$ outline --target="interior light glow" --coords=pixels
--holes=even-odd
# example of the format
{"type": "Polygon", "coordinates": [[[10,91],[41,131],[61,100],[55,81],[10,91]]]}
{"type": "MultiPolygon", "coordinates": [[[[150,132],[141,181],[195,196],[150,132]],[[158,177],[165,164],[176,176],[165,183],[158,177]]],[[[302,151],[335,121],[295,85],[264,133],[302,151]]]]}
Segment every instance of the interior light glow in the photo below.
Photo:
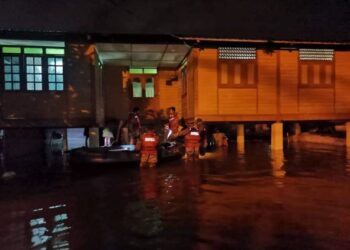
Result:
{"type": "Polygon", "coordinates": [[[130,74],[143,74],[143,69],[141,68],[130,68],[129,71],[130,74]]]}
{"type": "Polygon", "coordinates": [[[64,55],[65,53],[64,49],[52,48],[46,48],[45,50],[46,54],[53,55],[64,55]]]}
{"type": "Polygon", "coordinates": [[[144,74],[157,74],[158,72],[157,73],[157,68],[144,68],[143,71],[144,74]]]}
{"type": "Polygon", "coordinates": [[[3,47],[2,49],[2,53],[6,53],[19,54],[21,53],[21,48],[19,47],[3,47]]]}
{"type": "Polygon", "coordinates": [[[24,53],[27,54],[43,54],[43,48],[36,48],[32,47],[34,48],[24,48],[24,53]]]}

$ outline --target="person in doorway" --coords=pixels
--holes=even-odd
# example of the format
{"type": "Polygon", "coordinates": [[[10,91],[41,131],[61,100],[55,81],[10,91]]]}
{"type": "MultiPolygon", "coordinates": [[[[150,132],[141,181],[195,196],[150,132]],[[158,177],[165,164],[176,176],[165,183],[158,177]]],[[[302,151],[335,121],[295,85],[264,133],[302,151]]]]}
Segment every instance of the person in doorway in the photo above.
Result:
{"type": "Polygon", "coordinates": [[[157,163],[158,159],[157,154],[157,147],[159,140],[158,136],[155,134],[153,125],[149,125],[145,133],[141,135],[141,152],[140,167],[146,167],[147,165],[150,167],[155,167],[157,163]]]}
{"type": "Polygon", "coordinates": [[[199,151],[201,139],[199,130],[196,126],[194,120],[190,120],[188,123],[188,132],[185,136],[185,143],[186,159],[190,160],[195,159],[199,159],[199,151]]]}
{"type": "Polygon", "coordinates": [[[140,116],[139,118],[140,109],[137,107],[135,107],[131,113],[129,115],[127,123],[128,133],[129,133],[130,141],[129,143],[132,144],[136,145],[138,140],[140,136],[141,127],[140,116]]]}
{"type": "Polygon", "coordinates": [[[87,127],[85,127],[84,130],[85,143],[85,147],[86,147],[90,146],[88,145],[89,139],[89,128],[87,127]]]}
{"type": "Polygon", "coordinates": [[[178,116],[176,112],[176,108],[174,107],[169,107],[168,110],[168,123],[169,129],[171,133],[168,139],[170,140],[174,140],[178,137],[179,129],[179,121],[178,116]]]}

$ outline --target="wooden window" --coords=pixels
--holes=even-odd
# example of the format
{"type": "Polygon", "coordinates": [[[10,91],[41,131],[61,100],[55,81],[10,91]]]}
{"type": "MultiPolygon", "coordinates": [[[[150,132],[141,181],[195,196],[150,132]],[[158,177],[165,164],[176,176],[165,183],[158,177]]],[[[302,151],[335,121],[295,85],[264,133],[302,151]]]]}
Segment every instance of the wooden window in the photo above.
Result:
{"type": "Polygon", "coordinates": [[[256,48],[226,47],[218,47],[218,79],[219,87],[226,87],[231,88],[240,87],[247,88],[252,87],[256,87],[257,77],[256,48]]]}
{"type": "Polygon", "coordinates": [[[255,77],[256,71],[256,65],[252,63],[249,63],[247,66],[247,84],[250,85],[255,85],[256,83],[256,79],[255,81],[256,75],[255,77]]]}
{"type": "Polygon", "coordinates": [[[220,69],[221,79],[221,84],[225,85],[228,84],[228,65],[223,63],[223,65],[222,63],[220,69]]]}
{"type": "Polygon", "coordinates": [[[300,85],[303,87],[332,87],[334,84],[334,64],[333,62],[307,61],[302,61],[304,62],[300,62],[299,73],[300,85]]]}
{"type": "Polygon", "coordinates": [[[257,79],[257,65],[255,60],[219,60],[218,71],[219,72],[218,77],[219,86],[222,87],[256,87],[257,79]]]}
{"type": "Polygon", "coordinates": [[[334,51],[329,49],[299,49],[299,81],[301,87],[334,87],[334,51]]]}
{"type": "Polygon", "coordinates": [[[328,85],[328,84],[332,84],[332,76],[333,72],[333,68],[332,66],[334,65],[326,64],[324,67],[324,77],[325,81],[324,83],[328,85]]]}

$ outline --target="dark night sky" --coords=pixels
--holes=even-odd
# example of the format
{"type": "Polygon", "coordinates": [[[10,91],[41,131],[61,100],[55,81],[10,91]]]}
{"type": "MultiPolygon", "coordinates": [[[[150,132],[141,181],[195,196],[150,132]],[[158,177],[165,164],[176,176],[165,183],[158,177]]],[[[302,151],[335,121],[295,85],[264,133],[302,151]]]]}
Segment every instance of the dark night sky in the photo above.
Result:
{"type": "Polygon", "coordinates": [[[275,39],[314,41],[350,41],[350,0],[243,0],[239,1],[231,0],[167,0],[160,1],[152,0],[26,0],[0,0],[0,30],[31,31],[57,31],[79,33],[137,34],[166,34],[207,37],[224,37],[248,39],[275,39]]]}

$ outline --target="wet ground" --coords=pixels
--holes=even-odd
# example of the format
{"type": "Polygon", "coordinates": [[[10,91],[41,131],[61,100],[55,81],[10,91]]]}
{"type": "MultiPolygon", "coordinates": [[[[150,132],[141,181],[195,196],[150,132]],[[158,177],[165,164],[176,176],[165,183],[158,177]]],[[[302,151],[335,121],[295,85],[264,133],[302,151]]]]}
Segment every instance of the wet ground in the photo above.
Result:
{"type": "Polygon", "coordinates": [[[25,178],[20,178],[0,183],[0,249],[7,249],[197,249],[350,249],[350,152],[344,148],[313,144],[300,144],[286,145],[284,152],[271,152],[268,144],[263,142],[247,142],[244,147],[235,145],[226,150],[209,153],[203,158],[195,162],[175,161],[154,169],[123,168],[95,176],[73,177],[68,169],[61,173],[50,175],[40,174],[25,178]]]}

